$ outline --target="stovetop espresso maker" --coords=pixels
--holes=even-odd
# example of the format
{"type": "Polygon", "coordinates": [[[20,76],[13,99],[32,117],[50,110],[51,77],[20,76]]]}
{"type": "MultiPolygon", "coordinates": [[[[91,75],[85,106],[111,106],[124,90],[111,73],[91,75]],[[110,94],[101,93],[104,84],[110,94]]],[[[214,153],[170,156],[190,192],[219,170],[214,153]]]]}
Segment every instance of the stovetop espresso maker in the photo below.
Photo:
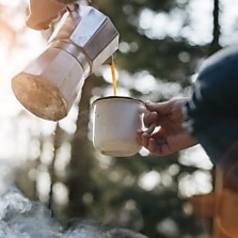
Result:
{"type": "Polygon", "coordinates": [[[16,97],[23,106],[29,111],[39,117],[48,120],[57,121],[66,117],[74,102],[81,92],[85,79],[93,73],[99,67],[107,61],[118,48],[119,36],[118,32],[109,18],[104,14],[93,7],[86,5],[82,5],[78,2],[69,5],[59,4],[50,0],[30,0],[30,6],[31,14],[27,21],[27,25],[32,28],[39,30],[47,28],[51,20],[55,18],[57,13],[61,11],[65,11],[57,27],[49,39],[47,47],[38,57],[27,65],[24,70],[15,76],[12,81],[12,88],[16,97]],[[46,11],[41,11],[39,7],[49,9],[46,11]]]}

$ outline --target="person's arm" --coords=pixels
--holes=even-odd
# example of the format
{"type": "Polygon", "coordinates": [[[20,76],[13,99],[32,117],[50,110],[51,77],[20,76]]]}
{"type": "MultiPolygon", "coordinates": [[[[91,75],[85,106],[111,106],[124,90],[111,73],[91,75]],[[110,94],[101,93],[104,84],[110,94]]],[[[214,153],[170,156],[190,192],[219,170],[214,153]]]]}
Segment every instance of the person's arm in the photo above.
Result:
{"type": "Polygon", "coordinates": [[[150,152],[160,156],[164,156],[170,154],[197,144],[196,140],[184,129],[183,124],[184,119],[183,110],[183,106],[187,99],[185,98],[178,98],[176,99],[172,99],[168,101],[155,103],[151,102],[145,103],[146,107],[150,112],[144,116],[144,122],[146,127],[148,127],[155,122],[158,127],[158,130],[151,134],[149,134],[145,131],[138,131],[137,139],[139,143],[150,151],[150,152]]]}

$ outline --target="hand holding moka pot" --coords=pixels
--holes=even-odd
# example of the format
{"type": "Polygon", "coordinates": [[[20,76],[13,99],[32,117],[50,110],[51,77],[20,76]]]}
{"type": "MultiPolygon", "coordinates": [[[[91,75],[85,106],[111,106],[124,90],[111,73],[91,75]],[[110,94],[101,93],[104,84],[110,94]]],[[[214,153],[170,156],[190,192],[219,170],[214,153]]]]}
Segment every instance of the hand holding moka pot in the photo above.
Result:
{"type": "Polygon", "coordinates": [[[29,0],[29,15],[27,20],[26,23],[28,27],[37,30],[45,30],[49,28],[53,21],[55,19],[64,11],[65,11],[67,7],[71,4],[78,2],[80,1],[78,0],[29,0]]]}
{"type": "Polygon", "coordinates": [[[35,30],[45,30],[49,28],[52,23],[52,21],[58,17],[67,7],[67,5],[55,0],[30,0],[29,3],[29,15],[26,24],[29,28],[31,28],[35,30]]]}
{"type": "Polygon", "coordinates": [[[58,27],[52,35],[48,43],[47,49],[38,57],[27,65],[25,69],[13,78],[12,83],[12,88],[15,95],[25,108],[37,116],[47,120],[58,121],[66,116],[75,100],[79,95],[85,80],[88,76],[95,72],[96,69],[107,61],[118,48],[119,35],[111,21],[108,17],[93,7],[75,4],[70,6],[68,11],[64,15],[61,20],[58,27]]]}

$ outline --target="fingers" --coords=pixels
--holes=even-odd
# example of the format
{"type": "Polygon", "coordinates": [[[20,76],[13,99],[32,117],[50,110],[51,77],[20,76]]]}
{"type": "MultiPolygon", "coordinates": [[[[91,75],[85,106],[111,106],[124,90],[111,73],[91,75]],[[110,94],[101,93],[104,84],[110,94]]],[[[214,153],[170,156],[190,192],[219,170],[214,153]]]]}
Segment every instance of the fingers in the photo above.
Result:
{"type": "Polygon", "coordinates": [[[167,155],[171,153],[169,149],[169,147],[165,139],[162,136],[161,138],[157,135],[154,137],[145,132],[141,130],[137,132],[137,142],[147,149],[150,150],[148,151],[159,156],[163,156],[167,155]]]}
{"type": "Polygon", "coordinates": [[[164,115],[171,114],[175,109],[179,111],[183,110],[182,109],[182,107],[187,100],[187,98],[174,98],[172,99],[167,101],[161,102],[153,102],[149,101],[145,102],[145,106],[147,110],[152,112],[153,111],[157,112],[160,115],[164,115]]]}
{"type": "Polygon", "coordinates": [[[170,113],[171,111],[171,103],[165,102],[160,103],[146,102],[145,105],[147,109],[148,111],[150,111],[145,114],[143,119],[145,127],[149,127],[153,124],[157,126],[158,124],[159,126],[160,118],[161,118],[165,115],[170,113]]]}
{"type": "Polygon", "coordinates": [[[158,103],[151,102],[149,101],[145,102],[145,105],[147,109],[148,110],[152,112],[154,111],[158,113],[158,114],[165,115],[170,113],[174,102],[171,100],[163,102],[156,102],[158,103]]]}
{"type": "Polygon", "coordinates": [[[141,130],[140,129],[137,133],[137,142],[141,145],[147,148],[148,144],[149,136],[150,138],[149,134],[141,130]]]}
{"type": "Polygon", "coordinates": [[[153,111],[155,112],[150,112],[145,114],[143,119],[145,127],[150,127],[152,124],[157,125],[158,125],[159,116],[157,112],[153,111]]]}

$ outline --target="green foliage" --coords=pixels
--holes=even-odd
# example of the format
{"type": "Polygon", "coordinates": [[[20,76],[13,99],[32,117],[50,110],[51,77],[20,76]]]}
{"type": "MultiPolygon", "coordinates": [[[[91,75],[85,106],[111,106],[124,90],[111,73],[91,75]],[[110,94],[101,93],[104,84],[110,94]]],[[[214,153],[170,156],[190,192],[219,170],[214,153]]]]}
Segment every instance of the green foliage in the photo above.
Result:
{"type": "MultiPolygon", "coordinates": [[[[115,55],[117,66],[132,73],[142,70],[146,70],[157,78],[170,81],[181,82],[188,81],[184,84],[189,85],[188,79],[193,73],[199,59],[208,53],[207,46],[191,45],[188,40],[181,35],[174,38],[169,36],[166,36],[162,38],[150,37],[145,29],[142,29],[139,23],[139,18],[142,11],[148,9],[154,13],[170,13],[176,8],[182,10],[181,14],[187,15],[185,8],[186,4],[180,5],[174,1],[170,1],[166,0],[162,1],[151,0],[143,1],[115,1],[106,0],[102,1],[97,1],[100,10],[101,10],[111,17],[120,34],[120,41],[127,44],[129,48],[126,53],[119,50],[115,55]],[[182,57],[185,53],[188,59],[183,61],[182,57]]],[[[187,24],[187,17],[185,17],[181,32],[187,24]]]]}

